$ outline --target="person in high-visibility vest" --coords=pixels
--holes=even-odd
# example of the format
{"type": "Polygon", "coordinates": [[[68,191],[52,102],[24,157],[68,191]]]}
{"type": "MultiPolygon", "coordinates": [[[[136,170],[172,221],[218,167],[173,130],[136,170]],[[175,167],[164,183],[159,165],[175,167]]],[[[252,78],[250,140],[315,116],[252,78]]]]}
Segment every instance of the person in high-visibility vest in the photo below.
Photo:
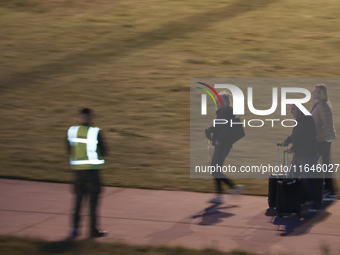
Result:
{"type": "Polygon", "coordinates": [[[75,205],[73,217],[73,228],[71,231],[71,237],[77,237],[79,234],[78,230],[79,226],[81,205],[84,196],[90,196],[90,223],[91,227],[90,232],[90,237],[101,237],[107,234],[105,231],[99,231],[97,228],[97,222],[96,211],[98,202],[98,198],[101,191],[101,184],[99,170],[104,163],[104,159],[102,157],[106,156],[106,149],[103,139],[103,135],[99,128],[91,126],[92,117],[91,110],[87,108],[80,109],[82,124],[79,126],[73,126],[69,128],[67,135],[68,150],[70,155],[70,163],[74,173],[74,190],[76,195],[75,200],[75,205]]]}

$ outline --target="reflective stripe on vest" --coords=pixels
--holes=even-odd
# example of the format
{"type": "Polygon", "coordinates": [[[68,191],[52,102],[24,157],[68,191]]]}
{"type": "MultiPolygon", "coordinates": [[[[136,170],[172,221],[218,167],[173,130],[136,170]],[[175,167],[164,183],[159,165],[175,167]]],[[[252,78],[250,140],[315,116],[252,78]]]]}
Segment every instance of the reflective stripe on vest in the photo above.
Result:
{"type": "Polygon", "coordinates": [[[88,164],[95,165],[104,164],[105,160],[99,160],[98,157],[97,149],[98,139],[97,141],[98,134],[100,129],[98,128],[89,127],[89,129],[87,133],[87,137],[86,139],[77,137],[78,131],[80,127],[81,126],[74,126],[68,129],[68,139],[72,147],[73,146],[77,146],[77,143],[84,143],[86,144],[87,154],[88,160],[78,160],[70,159],[70,164],[73,165],[83,165],[88,164]]]}

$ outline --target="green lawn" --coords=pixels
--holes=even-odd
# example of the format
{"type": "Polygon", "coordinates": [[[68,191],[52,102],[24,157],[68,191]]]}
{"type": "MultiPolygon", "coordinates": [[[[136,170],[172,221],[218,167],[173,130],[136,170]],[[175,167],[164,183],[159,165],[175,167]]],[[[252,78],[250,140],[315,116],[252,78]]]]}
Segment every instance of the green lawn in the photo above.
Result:
{"type": "MultiPolygon", "coordinates": [[[[70,126],[78,123],[77,112],[83,105],[94,109],[96,115],[95,124],[103,129],[109,148],[109,157],[103,173],[106,185],[141,188],[213,192],[212,180],[189,178],[189,98],[190,78],[203,77],[339,77],[340,21],[338,17],[340,6],[335,0],[316,1],[310,0],[297,1],[289,0],[217,0],[213,1],[195,0],[141,0],[112,1],[106,0],[1,0],[0,5],[0,101],[1,112],[0,141],[1,161],[0,176],[39,180],[69,182],[71,178],[65,146],[66,131],[70,126]]],[[[246,184],[245,194],[265,194],[267,190],[267,180],[240,179],[239,183],[246,184]]],[[[340,127],[338,98],[340,94],[340,87],[333,87],[331,93],[336,127],[340,127]]],[[[247,142],[236,148],[241,152],[257,142],[257,132],[247,129],[247,142]]],[[[264,148],[270,148],[277,142],[276,137],[270,136],[260,145],[264,148]]],[[[333,162],[338,163],[339,144],[336,140],[333,144],[333,162]]],[[[241,160],[247,165],[253,164],[252,158],[246,156],[241,160]]]]}

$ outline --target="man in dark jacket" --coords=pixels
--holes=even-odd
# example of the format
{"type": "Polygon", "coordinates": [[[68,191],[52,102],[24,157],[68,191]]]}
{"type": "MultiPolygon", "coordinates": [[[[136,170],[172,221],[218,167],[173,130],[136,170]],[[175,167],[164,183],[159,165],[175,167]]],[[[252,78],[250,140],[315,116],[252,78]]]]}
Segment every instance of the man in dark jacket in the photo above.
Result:
{"type": "Polygon", "coordinates": [[[230,134],[231,130],[230,121],[235,119],[235,115],[233,115],[233,109],[230,107],[223,107],[225,108],[221,108],[216,111],[216,119],[218,119],[227,120],[229,122],[226,124],[221,124],[215,125],[215,127],[211,126],[206,130],[206,134],[208,134],[213,133],[213,137],[210,139],[212,142],[213,146],[220,145],[221,145],[232,148],[232,144],[230,142],[230,134]]]}
{"type": "Polygon", "coordinates": [[[291,112],[296,119],[297,125],[293,129],[292,135],[290,135],[287,139],[283,141],[283,147],[291,143],[293,144],[287,152],[295,154],[295,157],[302,158],[309,157],[314,159],[318,156],[317,148],[316,129],[314,121],[312,116],[306,116],[300,111],[296,105],[291,105],[291,112]]]}
{"type": "Polygon", "coordinates": [[[317,173],[313,172],[309,169],[316,168],[318,157],[316,129],[314,121],[312,116],[307,116],[302,113],[296,105],[291,105],[291,112],[296,120],[297,124],[293,129],[292,135],[282,142],[282,146],[286,146],[292,143],[292,146],[285,151],[289,153],[294,153],[293,159],[291,163],[290,172],[290,177],[296,178],[298,177],[302,177],[303,186],[311,196],[313,200],[315,209],[321,209],[321,201],[318,200],[318,193],[317,182],[321,179],[315,179],[317,173]],[[315,176],[310,176],[314,174],[315,176]]]}
{"type": "MultiPolygon", "coordinates": [[[[211,166],[215,167],[218,166],[222,167],[226,158],[228,155],[232,147],[231,137],[231,132],[230,121],[235,118],[232,107],[230,107],[230,95],[223,91],[219,93],[219,94],[223,104],[217,103],[216,119],[221,119],[229,121],[227,124],[211,126],[211,127],[205,130],[206,135],[208,139],[212,140],[212,142],[215,147],[214,152],[211,163],[211,166]],[[210,133],[213,133],[213,137],[214,138],[210,139],[210,133]]],[[[233,194],[240,194],[242,190],[243,186],[241,185],[235,185],[233,181],[225,177],[223,173],[217,171],[212,173],[213,177],[215,178],[216,184],[216,191],[217,195],[208,202],[213,203],[223,203],[222,190],[221,183],[223,182],[227,185],[233,190],[233,194]]]]}

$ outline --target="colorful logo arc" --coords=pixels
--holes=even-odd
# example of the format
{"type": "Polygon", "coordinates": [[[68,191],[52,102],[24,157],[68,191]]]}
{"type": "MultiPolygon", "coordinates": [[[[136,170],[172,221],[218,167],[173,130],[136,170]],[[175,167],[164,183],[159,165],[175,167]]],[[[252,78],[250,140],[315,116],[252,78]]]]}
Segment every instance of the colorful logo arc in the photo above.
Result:
{"type": "MultiPolygon", "coordinates": [[[[221,105],[223,105],[220,97],[215,89],[209,85],[201,82],[196,82],[198,83],[205,86],[210,89],[210,90],[214,92],[214,93],[217,97],[218,98],[221,105]]],[[[210,95],[210,96],[213,100],[215,104],[215,106],[217,105],[216,101],[214,97],[208,90],[198,87],[195,87],[204,91],[208,94],[210,95]]]]}

